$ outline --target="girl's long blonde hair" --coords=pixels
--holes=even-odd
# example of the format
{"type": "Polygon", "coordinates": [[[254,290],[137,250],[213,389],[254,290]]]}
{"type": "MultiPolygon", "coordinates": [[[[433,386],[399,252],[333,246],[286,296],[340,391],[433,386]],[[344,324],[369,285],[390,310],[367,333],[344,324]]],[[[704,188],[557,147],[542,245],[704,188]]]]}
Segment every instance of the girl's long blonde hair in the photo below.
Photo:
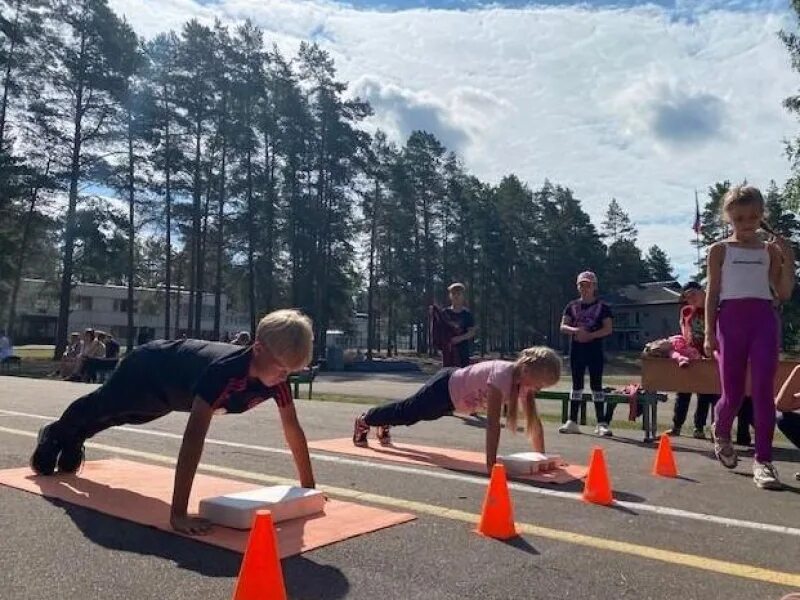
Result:
{"type": "Polygon", "coordinates": [[[536,417],[535,406],[533,402],[528,402],[527,396],[520,400],[519,395],[519,389],[516,384],[519,374],[525,370],[536,373],[547,386],[556,384],[560,377],[562,360],[554,350],[546,346],[534,346],[521,351],[515,365],[515,384],[512,389],[512,397],[508,399],[508,410],[506,418],[506,427],[516,434],[517,428],[519,403],[522,402],[526,421],[526,433],[530,436],[532,432],[532,427],[536,417]]]}

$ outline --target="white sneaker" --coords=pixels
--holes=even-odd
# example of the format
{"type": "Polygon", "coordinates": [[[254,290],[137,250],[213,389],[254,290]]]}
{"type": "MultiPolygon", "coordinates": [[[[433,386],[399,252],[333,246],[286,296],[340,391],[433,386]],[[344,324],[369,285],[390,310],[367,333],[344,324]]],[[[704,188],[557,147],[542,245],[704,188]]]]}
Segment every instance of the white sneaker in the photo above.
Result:
{"type": "Polygon", "coordinates": [[[565,434],[581,434],[580,426],[576,422],[571,420],[567,420],[563,425],[559,427],[558,432],[565,434]]]}
{"type": "Polygon", "coordinates": [[[733,446],[730,439],[719,439],[716,434],[715,430],[712,427],[712,439],[714,446],[714,453],[716,457],[726,468],[731,469],[735,468],[738,463],[738,457],[733,446]]]}
{"type": "Polygon", "coordinates": [[[778,490],[783,488],[783,484],[779,481],[777,472],[774,466],[770,463],[759,463],[754,460],[753,467],[753,479],[756,485],[761,489],[778,490]]]}
{"type": "Polygon", "coordinates": [[[613,433],[607,423],[598,423],[595,429],[595,434],[607,437],[612,437],[613,433]]]}

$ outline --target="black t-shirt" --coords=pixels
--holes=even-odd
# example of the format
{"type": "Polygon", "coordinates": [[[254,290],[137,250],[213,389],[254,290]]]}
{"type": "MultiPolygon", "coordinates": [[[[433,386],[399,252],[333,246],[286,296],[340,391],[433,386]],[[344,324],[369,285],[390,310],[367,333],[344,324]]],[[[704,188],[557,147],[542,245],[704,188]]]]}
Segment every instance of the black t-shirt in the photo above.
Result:
{"type": "Polygon", "coordinates": [[[111,338],[105,341],[106,354],[104,358],[110,359],[114,358],[118,358],[120,350],[120,345],[115,339],[111,338]]]}
{"type": "Polygon", "coordinates": [[[186,339],[173,341],[157,340],[141,346],[135,351],[140,366],[150,367],[144,371],[146,380],[141,383],[172,398],[185,398],[189,405],[175,408],[189,410],[191,401],[195,397],[203,398],[217,413],[241,413],[254,407],[270,398],[274,398],[279,407],[289,406],[293,401],[291,390],[286,382],[268,387],[258,380],[249,376],[249,369],[252,356],[252,346],[243,347],[219,342],[186,339]]]}
{"type": "MultiPolygon", "coordinates": [[[[610,307],[600,299],[589,303],[583,303],[579,298],[568,303],[564,310],[563,314],[564,322],[568,325],[574,327],[580,327],[589,332],[594,332],[600,330],[605,319],[612,318],[612,313],[610,307]]],[[[602,337],[588,342],[577,342],[573,336],[571,346],[586,347],[594,345],[602,346],[602,337]]]]}
{"type": "MultiPolygon", "coordinates": [[[[475,326],[475,321],[471,312],[466,308],[462,308],[462,310],[457,312],[453,308],[449,307],[443,311],[448,319],[458,324],[460,329],[459,336],[465,333],[471,328],[475,326]]],[[[456,350],[459,355],[461,366],[468,366],[471,353],[471,339],[463,341],[456,345],[456,350]]]]}

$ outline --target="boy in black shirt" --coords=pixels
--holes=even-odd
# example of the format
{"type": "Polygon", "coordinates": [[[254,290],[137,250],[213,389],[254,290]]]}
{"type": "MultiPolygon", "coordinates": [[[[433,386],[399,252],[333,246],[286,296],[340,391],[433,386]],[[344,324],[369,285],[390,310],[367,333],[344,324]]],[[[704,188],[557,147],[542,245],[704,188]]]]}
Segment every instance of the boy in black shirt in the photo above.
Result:
{"type": "Polygon", "coordinates": [[[458,323],[461,333],[451,339],[455,364],[442,364],[446,366],[466,367],[470,364],[471,346],[471,341],[476,332],[475,321],[471,311],[465,306],[464,299],[465,286],[460,283],[453,283],[448,288],[451,306],[445,309],[444,313],[451,322],[458,323]]]}
{"type": "Polygon", "coordinates": [[[192,485],[212,416],[224,413],[242,413],[273,397],[276,402],[287,442],[292,452],[302,487],[311,488],[315,486],[305,435],[298,421],[290,389],[285,380],[289,374],[305,367],[311,360],[313,341],[312,327],[309,318],[294,310],[279,310],[268,315],[259,322],[254,345],[245,347],[197,340],[155,341],[138,347],[124,359],[103,386],[73,402],[65,411],[59,420],[42,428],[31,461],[32,470],[41,475],[51,475],[56,468],[62,473],[75,473],[82,463],[84,441],[100,432],[117,425],[146,423],[177,410],[190,413],[177,461],[171,518],[173,528],[184,533],[197,534],[206,532],[210,526],[208,521],[187,516],[187,506],[192,485]]]}

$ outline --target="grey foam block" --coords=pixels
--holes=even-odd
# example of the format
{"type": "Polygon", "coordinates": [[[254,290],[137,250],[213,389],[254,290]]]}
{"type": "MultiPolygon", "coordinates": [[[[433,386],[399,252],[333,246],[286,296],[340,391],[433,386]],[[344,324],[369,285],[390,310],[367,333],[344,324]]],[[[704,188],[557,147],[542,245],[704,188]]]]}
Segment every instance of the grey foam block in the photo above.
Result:
{"type": "Polygon", "coordinates": [[[563,464],[562,458],[558,455],[535,452],[521,452],[498,457],[498,459],[505,467],[507,472],[512,475],[529,475],[554,469],[563,464]]]}
{"type": "Polygon", "coordinates": [[[274,523],[307,516],[324,512],[325,502],[324,495],[318,490],[282,485],[278,485],[209,498],[201,499],[199,505],[199,515],[216,524],[238,529],[250,529],[257,510],[270,510],[274,523]]]}

